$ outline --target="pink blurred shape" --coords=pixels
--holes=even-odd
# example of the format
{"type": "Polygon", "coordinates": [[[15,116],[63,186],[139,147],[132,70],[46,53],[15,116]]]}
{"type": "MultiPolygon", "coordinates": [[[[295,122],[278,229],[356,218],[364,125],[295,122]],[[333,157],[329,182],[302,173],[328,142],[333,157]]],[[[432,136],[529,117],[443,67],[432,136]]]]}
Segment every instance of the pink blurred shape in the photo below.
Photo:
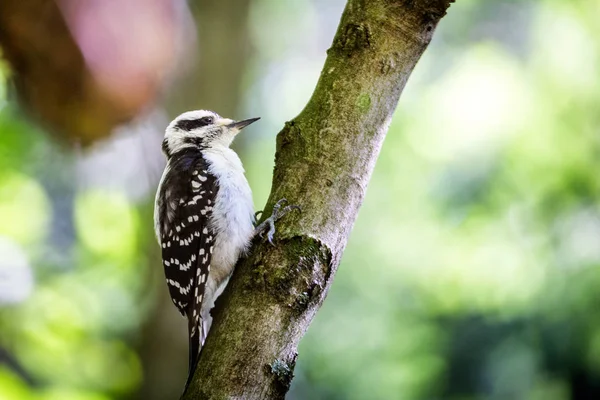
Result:
{"type": "Polygon", "coordinates": [[[192,18],[184,0],[59,0],[58,2],[70,30],[96,83],[113,101],[117,102],[116,106],[132,113],[138,112],[158,95],[170,76],[176,69],[178,61],[184,50],[193,43],[194,33],[192,18]]]}

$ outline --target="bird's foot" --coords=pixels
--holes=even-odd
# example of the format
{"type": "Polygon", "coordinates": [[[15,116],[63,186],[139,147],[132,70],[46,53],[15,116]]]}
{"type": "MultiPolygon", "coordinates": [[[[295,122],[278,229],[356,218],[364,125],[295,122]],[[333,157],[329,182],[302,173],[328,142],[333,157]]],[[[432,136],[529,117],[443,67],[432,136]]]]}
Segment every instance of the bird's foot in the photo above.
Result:
{"type": "MultiPolygon", "coordinates": [[[[285,198],[280,200],[274,205],[273,210],[271,216],[264,221],[255,228],[254,235],[258,234],[262,239],[264,236],[264,231],[267,230],[267,239],[269,243],[273,245],[272,239],[275,232],[275,223],[284,216],[293,210],[297,210],[301,212],[301,208],[297,205],[283,205],[288,202],[285,198]]],[[[261,210],[254,215],[256,216],[262,212],[261,210]]]]}

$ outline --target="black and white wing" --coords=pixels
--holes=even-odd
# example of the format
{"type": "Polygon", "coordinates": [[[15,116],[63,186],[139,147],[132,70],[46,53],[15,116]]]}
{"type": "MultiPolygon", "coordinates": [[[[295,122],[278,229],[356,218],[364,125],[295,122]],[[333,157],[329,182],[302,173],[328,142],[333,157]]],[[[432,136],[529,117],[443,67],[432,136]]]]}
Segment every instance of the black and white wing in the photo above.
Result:
{"type": "Polygon", "coordinates": [[[200,313],[207,279],[210,271],[211,255],[215,237],[208,222],[211,215],[217,190],[216,178],[208,172],[208,168],[205,161],[198,157],[192,159],[183,157],[175,160],[171,160],[162,182],[157,203],[159,218],[160,241],[165,275],[172,300],[181,313],[188,318],[189,340],[189,360],[190,364],[188,382],[193,372],[204,336],[202,319],[200,313]]]}

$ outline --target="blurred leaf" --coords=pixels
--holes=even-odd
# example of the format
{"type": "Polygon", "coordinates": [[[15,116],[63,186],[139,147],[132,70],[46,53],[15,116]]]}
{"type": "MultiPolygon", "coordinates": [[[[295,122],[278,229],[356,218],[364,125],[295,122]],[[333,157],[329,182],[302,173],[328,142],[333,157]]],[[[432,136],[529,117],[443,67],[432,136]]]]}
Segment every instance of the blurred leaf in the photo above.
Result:
{"type": "Polygon", "coordinates": [[[24,382],[18,378],[15,374],[0,364],[0,398],[8,400],[35,400],[36,398],[24,382]]]}
{"type": "Polygon", "coordinates": [[[50,209],[45,191],[37,181],[20,173],[6,170],[0,172],[0,222],[0,234],[10,237],[23,244],[29,244],[37,242],[45,237],[48,231],[49,213],[50,209]]]}
{"type": "Polygon", "coordinates": [[[136,233],[138,224],[136,212],[122,193],[116,192],[89,191],[78,195],[75,207],[75,225],[82,244],[95,253],[105,256],[127,260],[134,256],[137,242],[137,237],[136,233]]]}

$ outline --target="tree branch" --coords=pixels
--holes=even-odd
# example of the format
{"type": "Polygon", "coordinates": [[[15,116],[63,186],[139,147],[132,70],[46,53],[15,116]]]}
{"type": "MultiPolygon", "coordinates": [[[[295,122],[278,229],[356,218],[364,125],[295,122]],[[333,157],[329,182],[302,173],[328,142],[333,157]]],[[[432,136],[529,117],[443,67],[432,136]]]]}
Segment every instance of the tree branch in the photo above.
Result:
{"type": "Polygon", "coordinates": [[[297,354],[297,346],[325,297],[337,268],[360,206],[397,102],[408,77],[430,41],[435,27],[453,0],[349,0],[313,96],[298,117],[287,123],[278,135],[272,191],[264,215],[268,215],[277,199],[284,198],[302,207],[302,214],[292,213],[278,223],[275,246],[256,241],[248,257],[240,262],[214,313],[214,322],[202,352],[192,384],[182,399],[283,399],[290,386],[297,354]]]}

